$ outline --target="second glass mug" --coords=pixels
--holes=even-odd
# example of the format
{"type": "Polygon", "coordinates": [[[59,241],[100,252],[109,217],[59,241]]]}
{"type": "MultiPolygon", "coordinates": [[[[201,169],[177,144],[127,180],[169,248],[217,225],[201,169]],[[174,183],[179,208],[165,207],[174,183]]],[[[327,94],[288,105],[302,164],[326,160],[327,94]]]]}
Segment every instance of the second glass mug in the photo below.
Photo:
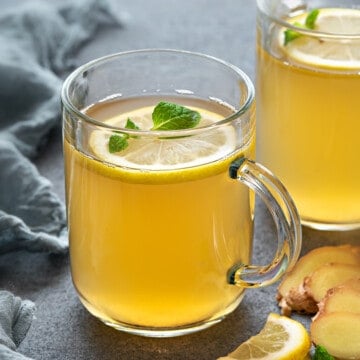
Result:
{"type": "Polygon", "coordinates": [[[270,172],[253,161],[255,142],[254,91],[251,81],[241,70],[221,60],[205,55],[183,51],[153,49],[121,53],[95,60],[74,71],[65,81],[62,92],[67,211],[70,242],[71,271],[74,284],[84,306],[103,322],[120,330],[144,336],[161,337],[181,335],[200,330],[218,322],[238,306],[246,288],[264,286],[275,282],[297,260],[301,246],[301,227],[296,208],[286,190],[270,172]],[[268,206],[276,224],[278,249],[271,263],[264,266],[251,265],[253,226],[254,196],[251,189],[260,196],[268,206]],[[202,117],[199,126],[190,129],[172,130],[151,130],[151,114],[158,101],[174,102],[199,111],[202,117]],[[109,138],[115,135],[127,144],[118,151],[109,152],[109,138]],[[129,118],[135,126],[126,126],[129,118]]]}
{"type": "Polygon", "coordinates": [[[296,204],[303,224],[317,229],[330,230],[344,230],[360,228],[360,158],[359,154],[360,114],[359,98],[360,90],[360,12],[358,0],[335,1],[331,0],[257,0],[258,13],[257,20],[258,41],[257,48],[257,79],[256,83],[257,103],[257,159],[275,173],[288,189],[296,204]],[[319,12],[313,25],[297,25],[306,23],[306,18],[315,12],[319,12]]]}

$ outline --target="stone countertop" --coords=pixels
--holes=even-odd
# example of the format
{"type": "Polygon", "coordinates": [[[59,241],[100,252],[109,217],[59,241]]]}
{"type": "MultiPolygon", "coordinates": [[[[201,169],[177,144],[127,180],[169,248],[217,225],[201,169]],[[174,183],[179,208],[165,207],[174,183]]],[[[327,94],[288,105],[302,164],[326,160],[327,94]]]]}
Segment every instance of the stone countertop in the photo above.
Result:
{"type": "MultiPolygon", "coordinates": [[[[68,257],[24,252],[14,252],[0,256],[0,286],[24,298],[30,299],[36,303],[36,316],[26,337],[19,348],[20,352],[37,360],[125,359],[214,360],[229,353],[241,343],[261,329],[270,312],[279,312],[275,299],[276,285],[265,288],[247,290],[244,299],[238,308],[222,322],[210,328],[191,335],[167,339],[144,338],[119,332],[104,325],[88,313],[79,302],[71,281],[68,257]]],[[[78,53],[79,64],[103,55],[126,50],[157,47],[182,49],[206,53],[226,60],[240,67],[254,80],[255,54],[255,0],[185,0],[181,1],[169,0],[113,0],[115,9],[121,14],[124,24],[122,28],[103,29],[94,40],[78,53]]],[[[36,162],[41,173],[52,181],[59,196],[64,199],[63,170],[60,130],[54,130],[46,151],[36,162]]],[[[274,230],[271,217],[261,203],[256,209],[256,225],[254,251],[254,262],[264,264],[269,260],[274,252],[274,230]]],[[[359,242],[360,231],[336,233],[320,232],[303,228],[303,253],[321,245],[359,242]]],[[[26,0],[2,0],[2,6],[15,6],[26,0]]],[[[308,328],[310,319],[304,316],[294,316],[308,328]]]]}

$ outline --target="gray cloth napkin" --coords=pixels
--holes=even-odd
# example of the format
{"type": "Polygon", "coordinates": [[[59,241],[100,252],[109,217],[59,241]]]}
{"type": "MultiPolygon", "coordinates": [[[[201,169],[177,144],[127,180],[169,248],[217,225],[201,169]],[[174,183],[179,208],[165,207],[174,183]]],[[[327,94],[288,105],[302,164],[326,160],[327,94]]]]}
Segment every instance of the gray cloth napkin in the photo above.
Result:
{"type": "Polygon", "coordinates": [[[59,77],[73,68],[75,50],[84,42],[90,39],[99,27],[105,25],[119,24],[119,17],[109,9],[108,4],[102,0],[88,0],[86,1],[74,1],[70,4],[55,7],[53,3],[27,1],[24,6],[2,14],[0,20],[0,190],[0,253],[12,250],[25,249],[32,251],[45,251],[55,253],[65,252],[67,248],[67,239],[64,206],[52,190],[50,182],[40,175],[29,159],[37,155],[51,129],[60,124],[60,90],[63,80],[59,77]]]}
{"type": "MultiPolygon", "coordinates": [[[[0,254],[8,251],[17,250],[42,251],[54,253],[66,253],[68,245],[66,229],[64,205],[53,191],[49,181],[41,176],[31,161],[44,146],[50,130],[60,125],[60,91],[64,75],[74,67],[75,52],[81,44],[91,39],[99,27],[107,25],[120,25],[120,19],[111,9],[105,0],[74,0],[64,5],[55,6],[53,2],[43,2],[26,1],[23,6],[1,13],[0,20],[0,254]]],[[[34,309],[32,302],[22,300],[5,291],[0,291],[0,359],[26,359],[14,351],[25,335],[31,323],[34,309]]]]}
{"type": "Polygon", "coordinates": [[[31,324],[35,308],[33,303],[31,301],[23,300],[6,291],[0,291],[0,359],[5,360],[23,360],[30,359],[14,351],[18,345],[19,345],[24,338],[31,324]]]}

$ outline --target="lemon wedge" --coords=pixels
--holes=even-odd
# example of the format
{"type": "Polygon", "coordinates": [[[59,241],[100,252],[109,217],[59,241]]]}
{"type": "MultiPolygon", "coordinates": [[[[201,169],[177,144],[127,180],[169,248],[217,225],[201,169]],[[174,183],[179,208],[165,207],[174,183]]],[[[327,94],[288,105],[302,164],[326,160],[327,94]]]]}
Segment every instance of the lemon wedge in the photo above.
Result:
{"type": "Polygon", "coordinates": [[[311,345],[310,339],[308,333],[302,324],[285,316],[281,316],[274,313],[270,313],[264,327],[260,332],[243,343],[234,351],[227,356],[219,358],[218,360],[278,360],[304,360],[308,355],[311,345]]]}
{"type": "MultiPolygon", "coordinates": [[[[319,9],[319,14],[315,23],[315,32],[329,35],[327,36],[311,36],[303,35],[284,45],[284,30],[280,31],[279,44],[289,60],[296,63],[309,65],[315,67],[337,69],[360,69],[360,9],[327,8],[319,9]],[[341,36],[341,38],[335,38],[330,36],[333,35],[341,36]],[[346,37],[347,35],[356,36],[355,38],[346,37]]],[[[307,13],[292,18],[288,22],[293,24],[297,22],[304,25],[307,13]]]]}
{"type": "MultiPolygon", "coordinates": [[[[234,128],[230,126],[222,126],[215,129],[190,136],[184,136],[170,139],[168,138],[134,136],[129,139],[129,144],[127,148],[117,153],[110,153],[108,147],[109,137],[114,133],[110,131],[98,130],[93,131],[89,140],[89,144],[92,151],[99,159],[110,164],[123,167],[144,171],[149,170],[172,170],[197,166],[202,164],[206,164],[221,159],[230,154],[236,149],[236,134],[234,128]]],[[[128,117],[142,130],[150,130],[153,125],[152,120],[152,115],[153,107],[149,106],[133,110],[107,120],[106,124],[119,127],[125,127],[128,117]]],[[[195,107],[190,108],[197,111],[201,114],[201,126],[212,124],[224,118],[219,114],[195,107]]]]}

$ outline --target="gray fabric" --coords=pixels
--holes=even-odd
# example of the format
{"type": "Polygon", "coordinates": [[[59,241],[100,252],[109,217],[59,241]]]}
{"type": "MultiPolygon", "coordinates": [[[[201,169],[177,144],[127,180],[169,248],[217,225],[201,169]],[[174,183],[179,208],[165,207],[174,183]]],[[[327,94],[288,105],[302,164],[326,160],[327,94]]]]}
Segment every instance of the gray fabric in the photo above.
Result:
{"type": "Polygon", "coordinates": [[[23,300],[6,291],[0,291],[0,359],[5,360],[21,360],[30,359],[14,351],[24,338],[31,324],[33,317],[35,308],[33,303],[31,301],[23,300]]]}
{"type": "MultiPolygon", "coordinates": [[[[120,24],[119,19],[110,9],[105,0],[85,0],[56,7],[50,2],[39,2],[27,1],[26,5],[2,14],[0,18],[0,187],[0,254],[9,251],[17,250],[42,251],[54,253],[66,253],[68,246],[64,206],[52,189],[50,182],[39,174],[31,159],[46,149],[46,141],[50,130],[60,125],[60,91],[62,83],[62,77],[74,67],[74,57],[76,49],[84,42],[90,39],[100,26],[120,24]]],[[[24,337],[31,323],[34,308],[32,302],[22,301],[7,292],[0,292],[0,359],[26,359],[14,351],[24,337]]]]}
{"type": "Polygon", "coordinates": [[[44,2],[27,2],[25,6],[8,13],[3,13],[0,19],[0,186],[0,252],[21,249],[59,253],[67,251],[67,239],[64,206],[51,189],[50,183],[40,175],[29,159],[37,155],[43,147],[50,129],[60,125],[60,91],[62,80],[59,76],[69,71],[74,66],[74,51],[85,41],[91,38],[98,27],[102,25],[118,24],[119,20],[104,1],[100,0],[78,2],[74,5],[66,5],[59,8],[44,2]]]}

